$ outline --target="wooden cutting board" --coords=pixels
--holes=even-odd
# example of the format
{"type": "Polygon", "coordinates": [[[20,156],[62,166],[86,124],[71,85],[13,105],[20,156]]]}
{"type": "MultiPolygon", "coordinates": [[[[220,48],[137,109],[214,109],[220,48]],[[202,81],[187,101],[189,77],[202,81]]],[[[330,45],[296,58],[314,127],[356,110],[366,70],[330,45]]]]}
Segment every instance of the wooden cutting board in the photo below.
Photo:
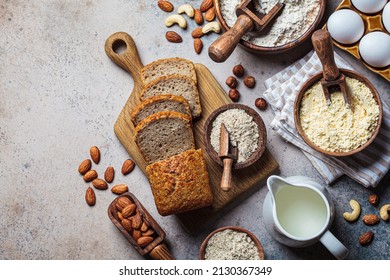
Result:
{"type": "MultiPolygon", "coordinates": [[[[209,176],[210,183],[214,197],[214,201],[211,207],[206,208],[178,215],[177,216],[190,232],[195,233],[200,226],[216,216],[215,213],[237,198],[239,196],[243,197],[246,192],[256,187],[261,187],[265,180],[278,169],[278,164],[267,149],[259,161],[247,168],[239,170],[234,170],[232,181],[233,189],[229,192],[225,192],[220,189],[220,183],[222,175],[222,167],[217,164],[208,156],[203,139],[203,126],[208,116],[216,109],[225,104],[231,103],[229,98],[210,72],[203,64],[195,64],[202,111],[202,117],[194,123],[194,131],[196,147],[202,149],[205,159],[209,176]]],[[[130,119],[130,115],[132,111],[140,102],[139,97],[142,90],[142,84],[140,71],[143,66],[141,61],[135,44],[131,36],[123,32],[119,32],[111,35],[107,40],[105,46],[105,50],[110,59],[125,70],[130,73],[134,80],[134,88],[115,124],[114,130],[118,138],[130,155],[140,169],[145,173],[146,164],[135,143],[133,135],[134,127],[130,119]],[[120,54],[115,52],[119,46],[127,48],[120,54]]]]}

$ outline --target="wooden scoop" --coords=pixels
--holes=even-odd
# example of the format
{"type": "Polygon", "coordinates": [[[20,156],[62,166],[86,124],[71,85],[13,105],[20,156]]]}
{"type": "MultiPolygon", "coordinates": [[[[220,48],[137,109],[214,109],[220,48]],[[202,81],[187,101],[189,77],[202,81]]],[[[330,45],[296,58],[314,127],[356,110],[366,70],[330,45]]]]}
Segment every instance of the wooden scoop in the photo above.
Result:
{"type": "Polygon", "coordinates": [[[211,59],[216,62],[224,62],[231,54],[239,42],[242,36],[244,35],[249,31],[256,34],[263,30],[285,5],[281,3],[277,3],[267,14],[262,13],[258,11],[259,5],[258,0],[245,0],[236,6],[236,11],[237,19],[233,27],[221,36],[210,46],[208,51],[211,59]]]}
{"type": "Polygon", "coordinates": [[[321,29],[313,33],[311,40],[314,48],[320,60],[323,67],[323,77],[321,80],[323,91],[328,104],[329,106],[331,103],[330,92],[330,88],[336,86],[340,87],[340,89],[343,95],[346,106],[350,106],[350,101],[348,96],[347,87],[345,79],[345,75],[341,73],[335,62],[334,55],[332,40],[328,31],[321,29]]]}
{"type": "Polygon", "coordinates": [[[237,160],[238,156],[238,148],[231,146],[229,137],[229,133],[224,124],[221,125],[220,142],[220,147],[219,156],[223,163],[223,172],[221,182],[221,189],[224,191],[230,191],[232,187],[232,170],[233,162],[237,160]]]}

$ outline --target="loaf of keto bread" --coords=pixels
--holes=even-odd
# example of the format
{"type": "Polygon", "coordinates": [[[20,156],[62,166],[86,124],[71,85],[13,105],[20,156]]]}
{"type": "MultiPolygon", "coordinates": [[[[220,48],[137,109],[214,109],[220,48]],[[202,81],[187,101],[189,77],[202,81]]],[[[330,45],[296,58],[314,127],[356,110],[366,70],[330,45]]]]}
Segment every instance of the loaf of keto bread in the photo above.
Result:
{"type": "Polygon", "coordinates": [[[157,209],[160,215],[164,216],[168,215],[181,213],[205,207],[211,205],[213,200],[213,195],[209,183],[209,179],[205,161],[201,149],[197,150],[189,150],[161,161],[156,162],[146,167],[146,173],[149,180],[157,209]]]}

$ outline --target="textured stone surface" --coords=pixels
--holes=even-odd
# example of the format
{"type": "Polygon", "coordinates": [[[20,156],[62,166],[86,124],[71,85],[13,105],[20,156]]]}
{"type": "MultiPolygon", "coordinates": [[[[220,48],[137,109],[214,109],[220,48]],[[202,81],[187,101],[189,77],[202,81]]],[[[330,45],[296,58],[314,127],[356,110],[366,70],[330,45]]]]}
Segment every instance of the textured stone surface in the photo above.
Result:
{"type": "MultiPolygon", "coordinates": [[[[224,211],[223,216],[195,237],[186,233],[175,217],[158,216],[147,180],[137,168],[125,178],[119,171],[122,163],[128,156],[113,132],[113,125],[133,86],[132,78],[108,59],[104,51],[104,42],[109,35],[118,31],[124,31],[132,35],[138,47],[142,62],[147,63],[159,58],[177,56],[191,59],[209,67],[223,87],[227,89],[224,82],[234,65],[242,63],[250,74],[257,78],[257,86],[251,91],[241,84],[238,88],[241,92],[241,102],[254,107],[254,101],[264,90],[263,81],[305,54],[311,48],[309,43],[290,53],[276,56],[254,56],[239,48],[224,64],[217,64],[208,59],[207,48],[218,35],[212,34],[202,37],[205,47],[201,55],[194,54],[190,32],[197,26],[189,19],[187,32],[176,26],[170,28],[181,34],[184,40],[181,44],[169,44],[164,37],[167,28],[162,24],[167,14],[157,8],[156,1],[92,0],[41,0],[37,1],[5,0],[0,3],[0,200],[0,259],[142,259],[109,220],[106,212],[109,204],[115,197],[110,191],[96,191],[97,203],[89,208],[83,198],[88,185],[77,172],[78,163],[89,156],[89,148],[96,144],[101,150],[101,162],[94,166],[101,177],[109,164],[117,170],[113,184],[125,182],[167,232],[167,242],[177,259],[196,259],[201,242],[209,232],[220,226],[235,225],[249,229],[256,234],[263,245],[267,259],[333,259],[321,243],[305,249],[294,249],[278,244],[266,231],[263,224],[262,205],[267,190],[263,187],[233,209],[224,211]]],[[[390,259],[389,224],[382,221],[372,228],[376,236],[370,246],[362,247],[357,243],[359,235],[369,229],[361,221],[350,225],[343,220],[342,213],[349,209],[348,202],[353,197],[361,202],[364,213],[378,211],[366,201],[371,191],[344,177],[328,189],[335,202],[336,217],[331,230],[350,250],[349,259],[390,259]]],[[[282,176],[307,175],[323,183],[321,177],[299,150],[284,141],[268,127],[268,147],[279,163],[282,176]]],[[[371,72],[346,53],[337,51],[376,85],[385,103],[389,103],[389,83],[371,72]]],[[[390,201],[389,183],[387,178],[376,191],[383,202],[390,201]]],[[[273,116],[271,109],[260,113],[268,126],[273,116]]],[[[328,14],[336,7],[338,1],[329,1],[328,14]]],[[[186,1],[173,1],[176,7],[186,1]]]]}

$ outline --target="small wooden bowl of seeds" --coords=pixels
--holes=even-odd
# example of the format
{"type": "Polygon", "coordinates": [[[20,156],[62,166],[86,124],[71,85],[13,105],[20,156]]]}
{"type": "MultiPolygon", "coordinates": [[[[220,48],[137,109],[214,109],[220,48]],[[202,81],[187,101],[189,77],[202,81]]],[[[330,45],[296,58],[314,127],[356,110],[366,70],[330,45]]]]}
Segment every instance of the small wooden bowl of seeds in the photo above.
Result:
{"type": "Polygon", "coordinates": [[[201,260],[264,260],[265,257],[262,245],[255,235],[249,231],[243,228],[234,226],[226,226],[217,229],[210,233],[201,244],[198,258],[201,260]]]}
{"type": "Polygon", "coordinates": [[[209,115],[204,125],[204,140],[207,152],[214,161],[221,166],[223,166],[223,162],[219,156],[219,146],[221,126],[223,122],[229,133],[229,137],[230,143],[238,148],[238,158],[233,164],[232,169],[240,169],[248,167],[260,159],[265,150],[267,139],[267,135],[266,128],[262,119],[258,113],[253,109],[247,106],[240,104],[227,104],[217,109],[209,115]]]}

